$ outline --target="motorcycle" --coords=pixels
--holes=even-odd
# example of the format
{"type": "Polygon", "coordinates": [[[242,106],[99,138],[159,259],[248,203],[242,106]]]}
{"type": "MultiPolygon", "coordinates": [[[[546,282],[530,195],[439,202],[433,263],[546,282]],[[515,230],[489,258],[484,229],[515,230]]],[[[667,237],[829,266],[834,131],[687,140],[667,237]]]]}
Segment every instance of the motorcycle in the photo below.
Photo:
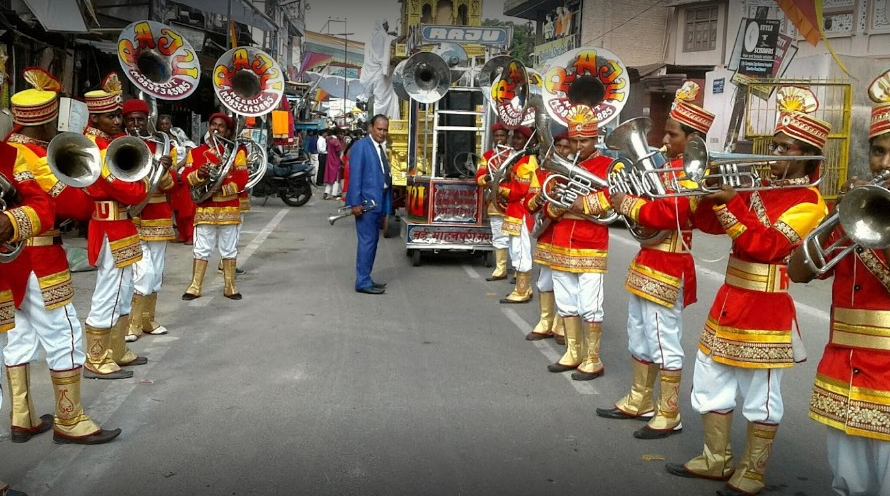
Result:
{"type": "Polygon", "coordinates": [[[285,204],[296,207],[306,204],[312,196],[311,173],[311,166],[305,154],[285,153],[280,146],[274,146],[269,149],[268,156],[267,171],[261,180],[251,190],[251,195],[255,197],[267,198],[276,195],[280,197],[285,204]]]}

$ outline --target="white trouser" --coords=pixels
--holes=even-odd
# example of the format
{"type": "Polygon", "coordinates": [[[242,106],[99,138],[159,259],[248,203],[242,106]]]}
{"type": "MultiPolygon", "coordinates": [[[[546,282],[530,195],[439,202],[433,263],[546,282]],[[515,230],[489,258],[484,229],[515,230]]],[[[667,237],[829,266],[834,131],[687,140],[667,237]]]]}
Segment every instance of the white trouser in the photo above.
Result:
{"type": "Polygon", "coordinates": [[[669,308],[629,293],[627,330],[628,338],[628,350],[636,358],[641,361],[659,364],[664,370],[678,370],[683,368],[684,354],[681,342],[682,334],[683,291],[681,287],[674,307],[669,308]]]}
{"type": "Polygon", "coordinates": [[[336,183],[330,184],[325,184],[324,194],[327,194],[331,196],[337,196],[340,192],[340,185],[339,181],[334,182],[336,183]]]}
{"type": "Polygon", "coordinates": [[[83,364],[85,359],[82,342],[82,328],[77,316],[74,306],[70,303],[62,307],[51,310],[45,309],[45,303],[36,274],[32,272],[29,277],[25,296],[19,309],[15,310],[15,327],[6,334],[7,342],[3,352],[6,366],[20,365],[38,360],[40,344],[44,348],[48,365],[51,370],[70,370],[83,364]]]}
{"type": "Polygon", "coordinates": [[[522,221],[520,235],[509,235],[511,266],[518,272],[527,272],[532,270],[532,251],[531,238],[526,223],[522,221]]]}
{"type": "Polygon", "coordinates": [[[310,177],[314,180],[317,174],[319,166],[319,159],[318,154],[310,154],[309,157],[310,157],[311,175],[310,177]]]}
{"type": "Polygon", "coordinates": [[[98,329],[107,329],[113,327],[121,315],[128,315],[132,306],[133,284],[133,265],[122,268],[116,268],[107,236],[103,239],[103,244],[97,260],[97,276],[89,313],[85,323],[98,329]]]}
{"type": "Polygon", "coordinates": [[[848,435],[838,429],[826,426],[827,432],[827,456],[833,474],[832,489],[838,494],[846,496],[890,496],[890,441],[848,435]]]}
{"type": "Polygon", "coordinates": [[[502,227],[503,223],[503,216],[491,216],[489,217],[492,236],[492,246],[496,249],[508,249],[510,245],[510,236],[504,232],[502,227]]]}
{"type": "Polygon", "coordinates": [[[743,415],[748,421],[772,424],[779,424],[783,418],[784,408],[781,392],[781,380],[784,374],[784,368],[762,369],[734,367],[716,362],[708,355],[697,350],[694,370],[691,403],[693,409],[702,414],[710,412],[726,413],[736,408],[736,395],[741,394],[743,401],[743,415]]]}
{"type": "Polygon", "coordinates": [[[582,273],[574,273],[557,270],[552,270],[553,287],[558,313],[563,317],[580,315],[586,322],[602,322],[604,318],[603,302],[604,302],[603,274],[590,272],[582,273]]]}
{"type": "Polygon", "coordinates": [[[238,229],[239,225],[221,225],[201,224],[195,226],[194,248],[193,249],[194,258],[204,260],[208,260],[213,249],[217,246],[222,259],[232,259],[237,258],[238,229]]]}
{"type": "Polygon", "coordinates": [[[146,296],[159,291],[161,287],[165,263],[165,258],[167,245],[167,241],[141,241],[143,258],[133,266],[133,270],[134,290],[136,294],[146,296]]]}
{"type": "Polygon", "coordinates": [[[549,266],[543,265],[539,265],[539,276],[537,282],[537,289],[541,292],[550,292],[554,291],[553,274],[553,270],[549,266]]]}

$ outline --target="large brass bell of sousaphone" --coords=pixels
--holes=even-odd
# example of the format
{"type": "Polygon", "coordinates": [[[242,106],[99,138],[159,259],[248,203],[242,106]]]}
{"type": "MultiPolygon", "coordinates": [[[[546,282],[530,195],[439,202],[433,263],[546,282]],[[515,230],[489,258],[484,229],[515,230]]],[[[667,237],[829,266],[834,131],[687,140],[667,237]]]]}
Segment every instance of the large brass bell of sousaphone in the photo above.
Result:
{"type": "Polygon", "coordinates": [[[254,47],[238,47],[225,52],[217,61],[214,68],[212,80],[215,93],[223,105],[237,115],[248,117],[259,117],[277,108],[284,93],[284,76],[279,64],[268,54],[254,47]]]}
{"type": "Polygon", "coordinates": [[[405,61],[405,64],[400,74],[400,82],[403,86],[406,93],[415,101],[425,104],[432,104],[443,98],[449,89],[451,81],[451,74],[448,65],[440,56],[430,52],[418,52],[405,61]]]}
{"type": "Polygon", "coordinates": [[[196,53],[187,39],[169,26],[153,21],[144,20],[132,23],[123,29],[118,40],[118,58],[126,77],[138,88],[152,98],[167,100],[180,100],[188,97],[197,89],[200,76],[200,67],[196,53]]]}

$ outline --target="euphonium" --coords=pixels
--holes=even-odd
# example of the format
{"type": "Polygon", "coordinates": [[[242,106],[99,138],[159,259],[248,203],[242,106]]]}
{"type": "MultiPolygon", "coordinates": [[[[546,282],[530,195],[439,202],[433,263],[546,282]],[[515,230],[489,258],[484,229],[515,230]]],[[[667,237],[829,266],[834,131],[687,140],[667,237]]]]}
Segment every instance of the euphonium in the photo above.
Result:
{"type": "Polygon", "coordinates": [[[884,249],[890,246],[890,219],[887,215],[890,210],[890,192],[887,188],[887,182],[890,178],[890,170],[885,170],[874,178],[870,184],[852,187],[837,207],[837,212],[826,219],[806,236],[802,244],[803,255],[806,266],[817,275],[821,275],[829,271],[844,258],[859,247],[870,249],[884,249]],[[844,235],[829,246],[821,247],[820,236],[830,234],[838,224],[843,228],[844,235]],[[830,254],[834,254],[832,260],[826,260],[830,254]]]}
{"type": "MultiPolygon", "coordinates": [[[[545,180],[541,187],[542,194],[547,201],[559,207],[567,209],[571,207],[577,198],[587,196],[595,190],[608,189],[608,182],[576,164],[577,156],[572,162],[562,158],[558,153],[553,153],[549,160],[545,161],[542,167],[552,172],[545,180]],[[556,185],[550,186],[551,181],[558,181],[556,185]]],[[[618,219],[619,215],[616,211],[610,210],[608,214],[599,217],[591,216],[584,216],[590,220],[599,224],[607,225],[618,219]]]]}
{"type": "MultiPolygon", "coordinates": [[[[10,181],[0,172],[0,213],[16,206],[16,198],[18,195],[17,191],[10,181]]],[[[24,245],[24,241],[19,241],[14,243],[6,242],[0,244],[0,263],[5,263],[10,262],[17,258],[23,249],[24,245]]]]}

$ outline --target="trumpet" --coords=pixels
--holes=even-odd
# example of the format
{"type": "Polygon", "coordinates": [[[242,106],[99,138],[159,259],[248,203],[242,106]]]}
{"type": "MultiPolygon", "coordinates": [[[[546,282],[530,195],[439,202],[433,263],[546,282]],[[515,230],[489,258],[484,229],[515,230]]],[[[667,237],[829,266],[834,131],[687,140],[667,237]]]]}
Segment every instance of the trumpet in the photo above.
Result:
{"type": "Polygon", "coordinates": [[[890,220],[886,215],[890,210],[890,193],[887,182],[890,178],[890,170],[886,170],[879,174],[868,184],[851,188],[843,200],[837,206],[837,212],[826,219],[806,236],[802,244],[802,252],[805,264],[810,270],[818,275],[822,275],[829,271],[845,257],[860,247],[868,249],[884,249],[890,246],[890,220]],[[822,247],[819,238],[832,232],[838,224],[843,228],[844,235],[827,247],[822,247]],[[834,257],[830,261],[826,258],[833,253],[834,257]]]}
{"type": "MultiPolygon", "coordinates": [[[[6,176],[0,173],[0,213],[8,209],[14,207],[17,202],[18,192],[6,176]]],[[[23,249],[24,245],[24,241],[19,241],[14,243],[10,242],[6,242],[0,243],[0,263],[6,263],[11,262],[19,256],[23,249]]]]}
{"type": "MultiPolygon", "coordinates": [[[[330,225],[334,225],[335,222],[340,219],[354,215],[351,212],[352,206],[343,206],[338,209],[338,214],[329,216],[328,219],[330,225]]],[[[370,200],[364,200],[362,203],[362,212],[367,212],[377,207],[376,202],[372,199],[370,200]]]]}

